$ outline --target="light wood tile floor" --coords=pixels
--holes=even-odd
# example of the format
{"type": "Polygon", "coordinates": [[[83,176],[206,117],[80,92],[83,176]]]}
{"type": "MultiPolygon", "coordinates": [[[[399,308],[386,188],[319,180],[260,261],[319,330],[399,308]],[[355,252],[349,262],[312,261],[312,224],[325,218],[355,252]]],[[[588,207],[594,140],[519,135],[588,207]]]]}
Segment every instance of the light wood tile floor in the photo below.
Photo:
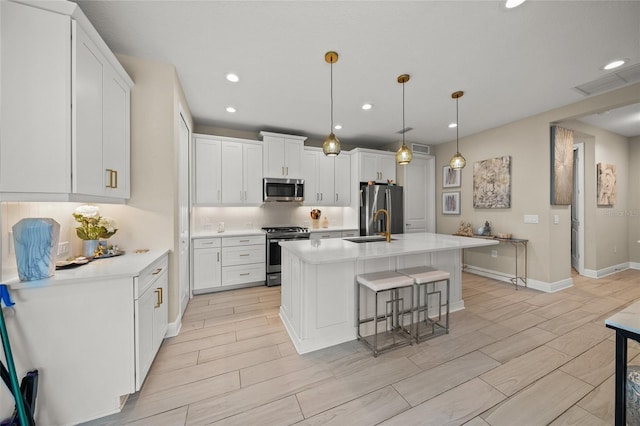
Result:
{"type": "MultiPolygon", "coordinates": [[[[451,314],[450,334],[383,354],[375,359],[362,343],[355,341],[301,356],[297,354],[278,316],[280,288],[257,287],[193,297],[184,316],[181,334],[164,342],[141,391],[131,396],[121,413],[88,423],[92,425],[346,425],[532,425],[613,425],[615,332],[604,327],[604,319],[640,298],[640,271],[628,270],[597,280],[574,275],[574,287],[551,295],[523,288],[516,291],[511,285],[471,274],[463,274],[463,296],[467,309],[451,314]]],[[[640,364],[640,345],[629,342],[630,364],[640,364]]]]}

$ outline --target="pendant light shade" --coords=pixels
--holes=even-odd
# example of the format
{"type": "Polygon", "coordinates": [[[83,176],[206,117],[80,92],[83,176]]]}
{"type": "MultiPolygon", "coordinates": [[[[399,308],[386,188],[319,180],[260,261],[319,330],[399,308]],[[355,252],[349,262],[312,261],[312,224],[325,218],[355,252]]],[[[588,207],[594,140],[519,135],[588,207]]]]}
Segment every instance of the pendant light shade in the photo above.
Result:
{"type": "Polygon", "coordinates": [[[401,165],[405,165],[410,163],[412,159],[412,153],[405,143],[405,136],[404,136],[406,127],[405,126],[405,97],[404,86],[407,81],[409,81],[410,77],[408,74],[403,74],[397,77],[397,81],[402,84],[402,146],[398,150],[396,154],[396,160],[397,164],[401,165]]]}
{"type": "Polygon", "coordinates": [[[331,121],[330,134],[325,140],[323,144],[323,151],[326,156],[336,156],[340,153],[341,149],[340,142],[333,132],[334,125],[333,122],[333,74],[332,69],[333,65],[338,59],[338,55],[335,51],[330,51],[325,54],[325,61],[330,64],[330,94],[331,116],[331,121]]]}
{"type": "Polygon", "coordinates": [[[458,105],[458,99],[464,95],[464,91],[457,91],[452,93],[451,97],[456,100],[456,153],[451,159],[449,164],[451,168],[455,170],[459,170],[465,167],[466,161],[464,157],[460,154],[459,149],[459,143],[458,136],[459,132],[458,105]]]}

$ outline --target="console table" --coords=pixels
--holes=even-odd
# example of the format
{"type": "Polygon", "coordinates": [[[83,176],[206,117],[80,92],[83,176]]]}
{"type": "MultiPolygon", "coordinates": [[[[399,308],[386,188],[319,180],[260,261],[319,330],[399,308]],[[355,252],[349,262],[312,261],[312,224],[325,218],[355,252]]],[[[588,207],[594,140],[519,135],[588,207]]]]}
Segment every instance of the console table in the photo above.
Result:
{"type": "MultiPolygon", "coordinates": [[[[495,240],[501,243],[506,243],[510,244],[514,247],[515,251],[514,264],[515,262],[515,272],[513,276],[508,276],[512,284],[514,284],[517,291],[518,285],[518,281],[521,281],[525,287],[527,287],[528,269],[528,256],[527,249],[528,241],[527,239],[509,238],[502,238],[495,236],[474,235],[470,237],[495,240]],[[519,264],[518,259],[520,251],[521,247],[524,252],[524,275],[519,275],[519,264]]],[[[464,260],[464,251],[463,249],[462,258],[463,271],[467,266],[464,260]]]]}
{"type": "Polygon", "coordinates": [[[626,424],[626,394],[625,390],[627,370],[627,338],[640,342],[640,302],[636,302],[605,320],[605,326],[616,331],[616,351],[615,374],[615,426],[623,426],[626,424]]]}

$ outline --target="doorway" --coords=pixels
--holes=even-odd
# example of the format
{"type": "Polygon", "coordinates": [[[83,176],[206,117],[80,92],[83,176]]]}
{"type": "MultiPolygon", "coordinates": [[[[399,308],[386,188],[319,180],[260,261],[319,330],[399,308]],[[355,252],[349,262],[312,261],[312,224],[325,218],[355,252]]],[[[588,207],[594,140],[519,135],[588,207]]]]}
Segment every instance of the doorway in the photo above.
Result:
{"type": "Polygon", "coordinates": [[[584,275],[584,142],[574,143],[573,150],[573,191],[571,207],[571,265],[580,275],[584,275]]]}
{"type": "Polygon", "coordinates": [[[178,144],[178,196],[179,200],[178,207],[179,247],[178,259],[179,301],[180,310],[179,315],[180,319],[185,311],[190,298],[190,223],[189,174],[189,155],[190,149],[191,131],[180,108],[178,120],[179,133],[178,144]]]}

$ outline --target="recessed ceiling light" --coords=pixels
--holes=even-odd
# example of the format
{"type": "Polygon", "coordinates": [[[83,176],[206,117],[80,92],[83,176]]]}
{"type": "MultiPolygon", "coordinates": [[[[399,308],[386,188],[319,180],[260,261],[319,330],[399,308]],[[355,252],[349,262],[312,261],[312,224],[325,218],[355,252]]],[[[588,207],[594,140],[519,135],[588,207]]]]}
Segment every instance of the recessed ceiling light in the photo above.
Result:
{"type": "Polygon", "coordinates": [[[505,7],[509,9],[517,7],[523,3],[524,3],[525,0],[506,0],[505,7]]]}
{"type": "Polygon", "coordinates": [[[609,63],[604,66],[604,70],[609,70],[617,68],[623,65],[626,61],[622,59],[618,59],[620,60],[615,60],[609,63]]]}
{"type": "Polygon", "coordinates": [[[231,113],[235,113],[236,111],[236,109],[234,107],[228,106],[226,109],[227,112],[231,113]]]}
{"type": "Polygon", "coordinates": [[[364,110],[368,110],[372,109],[373,105],[369,103],[366,103],[362,105],[362,109],[364,110]]]}
{"type": "Polygon", "coordinates": [[[455,128],[457,127],[457,123],[451,123],[447,126],[450,128],[455,128]]]}
{"type": "Polygon", "coordinates": [[[342,125],[338,124],[337,123],[334,127],[335,130],[339,130],[342,129],[342,125]]]}
{"type": "Polygon", "coordinates": [[[233,73],[230,73],[226,75],[226,79],[231,82],[238,82],[239,80],[239,76],[233,73]]]}

